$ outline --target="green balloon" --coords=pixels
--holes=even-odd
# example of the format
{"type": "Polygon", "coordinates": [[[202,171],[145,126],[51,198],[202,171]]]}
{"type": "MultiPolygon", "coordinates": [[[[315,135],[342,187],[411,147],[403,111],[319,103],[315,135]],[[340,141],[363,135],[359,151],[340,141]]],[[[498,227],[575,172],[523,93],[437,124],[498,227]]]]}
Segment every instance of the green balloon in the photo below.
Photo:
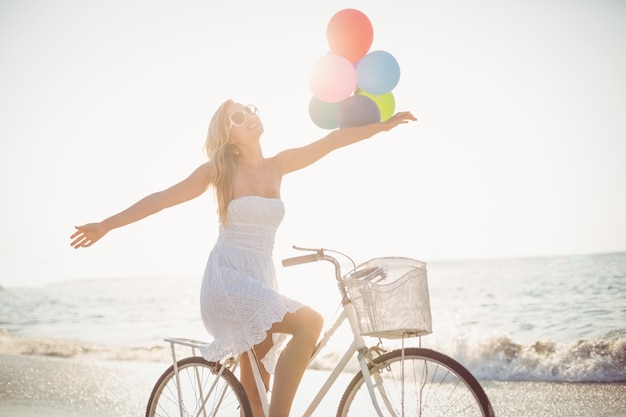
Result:
{"type": "Polygon", "coordinates": [[[337,114],[339,103],[328,103],[321,100],[314,96],[310,99],[309,108],[309,114],[313,122],[320,128],[330,130],[338,128],[337,114]]]}
{"type": "Polygon", "coordinates": [[[367,97],[371,99],[376,103],[379,108],[381,115],[381,121],[384,121],[392,117],[395,111],[395,99],[391,91],[385,94],[377,95],[371,94],[359,88],[356,92],[356,94],[362,95],[367,97]]]}

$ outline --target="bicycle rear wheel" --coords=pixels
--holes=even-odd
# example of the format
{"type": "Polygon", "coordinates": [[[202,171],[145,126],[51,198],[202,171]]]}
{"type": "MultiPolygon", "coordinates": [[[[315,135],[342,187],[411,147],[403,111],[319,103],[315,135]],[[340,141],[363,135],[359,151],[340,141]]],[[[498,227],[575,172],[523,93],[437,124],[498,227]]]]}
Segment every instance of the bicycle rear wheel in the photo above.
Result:
{"type": "MultiPolygon", "coordinates": [[[[470,372],[458,362],[439,352],[421,348],[404,348],[404,356],[402,350],[396,350],[385,354],[375,359],[369,367],[378,403],[384,416],[429,417],[435,416],[440,417],[452,416],[459,417],[493,417],[494,413],[489,400],[480,384],[470,372]]],[[[364,417],[377,415],[362,374],[358,373],[349,384],[341,400],[337,413],[337,417],[364,417]]]]}
{"type": "Polygon", "coordinates": [[[180,383],[181,401],[179,401],[179,391],[174,366],[170,366],[161,376],[154,387],[147,405],[146,417],[235,416],[252,417],[252,411],[245,390],[234,374],[220,363],[207,361],[200,357],[188,357],[177,362],[180,383]]]}

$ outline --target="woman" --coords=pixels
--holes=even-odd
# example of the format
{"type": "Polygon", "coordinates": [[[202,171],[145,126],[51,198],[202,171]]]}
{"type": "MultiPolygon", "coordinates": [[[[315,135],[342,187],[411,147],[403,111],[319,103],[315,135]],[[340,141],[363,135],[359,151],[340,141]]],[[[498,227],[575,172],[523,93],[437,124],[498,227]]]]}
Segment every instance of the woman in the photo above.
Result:
{"type": "MultiPolygon", "coordinates": [[[[272,372],[274,376],[269,417],[288,416],[296,391],[323,326],[323,320],[316,311],[277,292],[272,253],[276,229],[285,214],[280,193],[281,181],[284,175],[312,164],[330,152],[417,119],[409,112],[398,113],[386,121],[358,127],[336,129],[321,139],[299,148],[289,149],[269,158],[264,157],[260,143],[263,126],[254,106],[247,106],[228,100],[221,105],[212,118],[205,146],[209,160],[193,171],[186,179],[162,191],[151,194],[128,208],[100,222],[76,227],[71,244],[74,248],[89,247],[110,231],[147,217],[163,209],[193,199],[213,186],[217,199],[220,224],[219,236],[207,262],[201,289],[201,310],[203,322],[215,341],[201,352],[207,360],[219,360],[228,355],[236,355],[253,349],[255,357],[262,362],[262,375],[267,387],[272,372]],[[279,356],[278,350],[287,335],[290,339],[279,356]]],[[[260,401],[249,361],[241,360],[241,380],[251,401],[255,416],[263,415],[260,401]]]]}

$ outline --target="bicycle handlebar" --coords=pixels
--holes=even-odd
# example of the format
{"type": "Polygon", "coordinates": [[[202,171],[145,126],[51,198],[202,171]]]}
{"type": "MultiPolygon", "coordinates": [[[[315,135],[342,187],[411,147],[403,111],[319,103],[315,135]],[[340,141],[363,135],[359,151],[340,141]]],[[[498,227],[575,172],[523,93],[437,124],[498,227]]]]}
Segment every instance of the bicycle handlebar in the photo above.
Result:
{"type": "Polygon", "coordinates": [[[330,262],[334,265],[335,271],[335,276],[337,281],[341,281],[341,267],[339,261],[335,258],[331,256],[326,254],[326,250],[322,248],[317,249],[297,247],[294,244],[293,249],[302,251],[315,252],[310,254],[284,259],[281,264],[286,267],[291,266],[307,263],[316,262],[321,260],[330,262]]]}
{"type": "Polygon", "coordinates": [[[288,258],[282,260],[282,265],[286,267],[302,264],[306,263],[315,262],[319,260],[318,254],[317,253],[315,254],[311,254],[288,258]]]}
{"type": "MultiPolygon", "coordinates": [[[[287,267],[307,263],[321,261],[327,261],[333,264],[335,269],[335,277],[338,282],[342,282],[345,280],[342,277],[341,266],[338,260],[334,257],[327,254],[328,251],[337,253],[342,255],[351,261],[356,269],[356,265],[352,259],[343,253],[332,250],[320,248],[319,249],[305,248],[294,246],[292,247],[296,250],[314,252],[310,254],[287,258],[282,260],[282,266],[287,267]]],[[[386,269],[383,265],[379,265],[360,269],[362,270],[354,270],[348,275],[347,279],[356,279],[364,281],[370,281],[378,277],[384,280],[387,276],[386,269]]]]}

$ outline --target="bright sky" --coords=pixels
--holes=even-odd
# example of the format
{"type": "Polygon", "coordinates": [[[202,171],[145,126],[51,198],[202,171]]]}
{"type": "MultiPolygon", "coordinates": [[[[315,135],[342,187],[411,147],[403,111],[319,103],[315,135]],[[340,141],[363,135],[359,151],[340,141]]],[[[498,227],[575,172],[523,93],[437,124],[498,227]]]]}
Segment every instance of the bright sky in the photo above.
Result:
{"type": "Polygon", "coordinates": [[[2,199],[0,222],[0,285],[30,284],[86,277],[172,275],[200,276],[218,229],[212,193],[112,233],[88,250],[74,251],[68,244],[74,225],[104,219],[146,195],[183,179],[205,159],[202,150],[209,119],[220,103],[229,98],[258,105],[266,129],[262,139],[267,157],[287,147],[303,145],[328,133],[312,124],[307,109],[311,93],[307,82],[314,62],[328,51],[325,33],[330,16],[344,8],[358,8],[370,18],[374,31],[372,50],[387,50],[399,61],[401,80],[393,92],[399,110],[411,110],[420,121],[334,153],[310,168],[285,178],[283,192],[287,213],[276,240],[276,259],[293,255],[291,245],[337,248],[361,260],[376,256],[402,255],[427,260],[529,256],[626,250],[626,2],[617,0],[407,1],[172,1],[3,0],[0,5],[0,192],[2,199]]]}

